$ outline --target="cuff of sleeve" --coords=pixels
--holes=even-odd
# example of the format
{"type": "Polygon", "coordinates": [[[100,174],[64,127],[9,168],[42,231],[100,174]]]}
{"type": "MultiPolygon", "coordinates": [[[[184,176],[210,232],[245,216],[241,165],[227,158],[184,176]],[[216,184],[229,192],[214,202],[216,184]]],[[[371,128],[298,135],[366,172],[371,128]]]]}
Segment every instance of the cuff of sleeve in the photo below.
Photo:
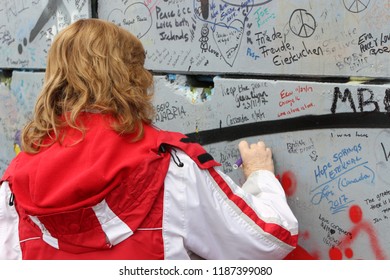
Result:
{"type": "Polygon", "coordinates": [[[273,193],[285,196],[284,191],[279,181],[271,171],[265,170],[259,170],[254,172],[249,176],[244,184],[243,183],[242,189],[247,192],[253,195],[258,196],[262,193],[266,192],[267,193],[273,193]]]}

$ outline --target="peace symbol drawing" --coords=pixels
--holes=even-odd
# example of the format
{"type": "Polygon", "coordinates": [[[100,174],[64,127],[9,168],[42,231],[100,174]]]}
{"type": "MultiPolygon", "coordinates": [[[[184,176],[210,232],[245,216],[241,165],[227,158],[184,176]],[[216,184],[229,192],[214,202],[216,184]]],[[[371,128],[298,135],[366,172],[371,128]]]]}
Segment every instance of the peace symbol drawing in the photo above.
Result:
{"type": "Polygon", "coordinates": [[[304,9],[297,9],[291,14],[289,22],[289,26],[292,32],[296,35],[303,38],[307,38],[311,36],[315,31],[317,25],[314,17],[304,9]]]}
{"type": "Polygon", "coordinates": [[[369,4],[371,0],[343,0],[345,8],[349,11],[353,13],[359,13],[367,9],[369,4]]]}

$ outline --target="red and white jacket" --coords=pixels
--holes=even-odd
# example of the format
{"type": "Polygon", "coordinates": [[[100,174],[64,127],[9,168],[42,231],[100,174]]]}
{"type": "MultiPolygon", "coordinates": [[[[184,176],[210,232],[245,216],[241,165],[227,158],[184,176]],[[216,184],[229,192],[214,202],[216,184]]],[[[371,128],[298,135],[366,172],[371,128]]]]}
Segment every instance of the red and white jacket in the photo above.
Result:
{"type": "Polygon", "coordinates": [[[279,182],[270,171],[255,171],[241,188],[219,170],[219,165],[199,144],[193,143],[183,134],[158,130],[145,124],[145,136],[141,141],[131,142],[131,135],[123,136],[116,134],[109,126],[110,120],[103,115],[85,113],[80,118],[87,130],[83,141],[74,145],[81,135],[78,131],[66,129],[66,139],[61,145],[56,143],[34,155],[22,152],[13,160],[2,179],[0,187],[0,259],[190,259],[194,258],[213,259],[282,259],[296,246],[298,238],[298,222],[287,204],[284,192],[279,182]]]}

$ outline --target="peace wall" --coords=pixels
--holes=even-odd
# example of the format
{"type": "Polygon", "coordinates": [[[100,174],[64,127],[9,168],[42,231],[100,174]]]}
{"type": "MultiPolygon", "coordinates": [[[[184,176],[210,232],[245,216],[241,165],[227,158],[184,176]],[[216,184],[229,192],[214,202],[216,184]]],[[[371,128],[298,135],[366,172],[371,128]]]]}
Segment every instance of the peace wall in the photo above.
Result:
{"type": "Polygon", "coordinates": [[[387,234],[390,205],[389,146],[390,121],[388,117],[390,84],[377,85],[348,83],[215,78],[213,90],[205,88],[192,88],[183,76],[156,76],[156,90],[158,94],[155,101],[157,112],[156,125],[164,129],[176,128],[204,145],[211,155],[222,164],[222,170],[241,184],[245,181],[241,171],[232,167],[239,156],[237,145],[242,138],[252,143],[262,139],[272,148],[275,164],[276,174],[285,190],[289,204],[300,223],[299,248],[288,257],[294,259],[388,259],[390,251],[387,234]]]}
{"type": "Polygon", "coordinates": [[[147,65],[155,71],[192,73],[272,75],[347,76],[388,77],[390,72],[389,56],[390,50],[389,13],[390,1],[355,0],[320,1],[316,0],[279,1],[269,0],[202,0],[124,1],[99,1],[99,17],[109,20],[137,34],[146,47],[148,60],[147,65]]]}
{"type": "Polygon", "coordinates": [[[72,22],[81,18],[86,18],[91,16],[91,1],[87,0],[48,0],[44,1],[40,0],[33,1],[19,0],[1,0],[0,5],[0,68],[22,68],[27,69],[31,68],[35,69],[40,68],[44,69],[46,65],[46,55],[54,37],[59,31],[72,22]]]}

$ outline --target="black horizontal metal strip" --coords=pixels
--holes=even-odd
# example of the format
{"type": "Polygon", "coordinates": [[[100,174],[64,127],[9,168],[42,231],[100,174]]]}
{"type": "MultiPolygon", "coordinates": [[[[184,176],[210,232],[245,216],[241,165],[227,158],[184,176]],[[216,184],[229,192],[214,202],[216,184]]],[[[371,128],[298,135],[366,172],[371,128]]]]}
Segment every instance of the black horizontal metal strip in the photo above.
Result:
{"type": "Polygon", "coordinates": [[[307,115],[294,118],[278,120],[257,122],[228,127],[224,127],[213,129],[200,131],[193,133],[186,134],[190,139],[203,145],[227,141],[233,141],[242,138],[254,136],[296,131],[320,129],[345,128],[390,128],[390,116],[388,113],[378,112],[365,112],[361,113],[341,113],[321,115],[307,115]]]}

